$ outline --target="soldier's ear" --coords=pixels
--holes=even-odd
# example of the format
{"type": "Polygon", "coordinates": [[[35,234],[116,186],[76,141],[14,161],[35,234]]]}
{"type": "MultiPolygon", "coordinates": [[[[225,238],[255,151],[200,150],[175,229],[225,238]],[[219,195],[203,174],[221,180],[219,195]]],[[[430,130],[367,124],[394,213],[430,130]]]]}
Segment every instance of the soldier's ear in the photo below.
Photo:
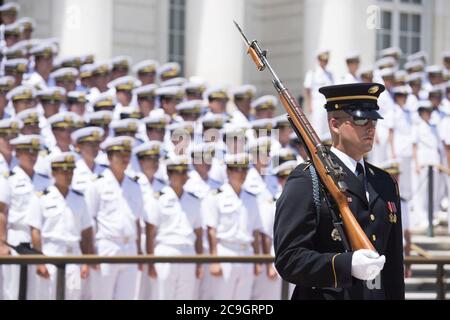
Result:
{"type": "Polygon", "coordinates": [[[331,135],[332,134],[339,134],[340,132],[339,124],[338,120],[332,117],[331,116],[328,120],[329,127],[331,135]]]}

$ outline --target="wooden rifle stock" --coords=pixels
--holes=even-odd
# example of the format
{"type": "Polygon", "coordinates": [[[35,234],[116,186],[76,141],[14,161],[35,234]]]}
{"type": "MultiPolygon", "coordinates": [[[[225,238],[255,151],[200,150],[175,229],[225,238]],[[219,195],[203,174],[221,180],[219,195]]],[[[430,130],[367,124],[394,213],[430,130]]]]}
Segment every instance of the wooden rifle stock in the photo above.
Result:
{"type": "Polygon", "coordinates": [[[264,70],[267,66],[273,77],[273,83],[281,101],[288,114],[294,130],[301,140],[303,140],[306,148],[311,158],[312,165],[314,166],[323,185],[331,196],[338,210],[344,226],[345,233],[350,243],[352,250],[367,249],[376,251],[372,244],[359,224],[349,207],[346,192],[345,194],[346,187],[344,182],[342,169],[332,161],[328,151],[322,143],[296,100],[284,86],[270,65],[266,58],[267,52],[262,50],[255,39],[250,43],[238,24],[234,22],[248,48],[247,52],[253,60],[259,71],[264,70]]]}

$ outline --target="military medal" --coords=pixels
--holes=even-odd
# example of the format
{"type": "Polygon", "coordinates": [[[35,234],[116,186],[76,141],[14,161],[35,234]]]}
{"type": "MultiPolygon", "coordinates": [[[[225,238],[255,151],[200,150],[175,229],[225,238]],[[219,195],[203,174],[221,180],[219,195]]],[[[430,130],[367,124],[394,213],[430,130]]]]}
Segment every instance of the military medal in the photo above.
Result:
{"type": "Polygon", "coordinates": [[[388,200],[387,205],[389,212],[389,222],[394,224],[397,223],[397,218],[396,211],[397,213],[396,207],[394,202],[389,201],[388,200]]]}

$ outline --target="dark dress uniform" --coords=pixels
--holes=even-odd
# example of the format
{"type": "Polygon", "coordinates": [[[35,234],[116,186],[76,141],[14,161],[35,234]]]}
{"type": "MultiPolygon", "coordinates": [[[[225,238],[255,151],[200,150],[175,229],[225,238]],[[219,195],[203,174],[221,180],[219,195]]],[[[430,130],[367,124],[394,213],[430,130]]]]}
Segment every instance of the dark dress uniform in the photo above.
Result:
{"type": "Polygon", "coordinates": [[[404,299],[404,276],[403,253],[400,201],[397,184],[388,173],[366,162],[365,167],[366,182],[369,199],[367,201],[365,185],[330,151],[331,158],[345,170],[344,179],[347,185],[349,205],[358,222],[380,255],[385,255],[386,262],[379,276],[373,281],[363,281],[352,277],[352,252],[345,252],[343,243],[336,235],[330,212],[322,193],[320,194],[321,204],[320,214],[318,216],[314,201],[311,174],[306,163],[300,165],[290,174],[282,194],[277,203],[274,230],[275,262],[276,268],[283,279],[297,285],[291,299],[404,299]]]}

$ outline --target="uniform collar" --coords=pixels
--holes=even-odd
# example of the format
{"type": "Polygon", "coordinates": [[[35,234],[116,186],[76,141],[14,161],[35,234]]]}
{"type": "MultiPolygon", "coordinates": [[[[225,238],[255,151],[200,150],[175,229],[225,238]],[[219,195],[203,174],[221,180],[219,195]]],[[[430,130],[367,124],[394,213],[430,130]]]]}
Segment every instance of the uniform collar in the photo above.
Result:
{"type": "Polygon", "coordinates": [[[360,163],[365,171],[365,169],[364,160],[362,159],[359,161],[357,161],[352,158],[346,154],[339,150],[333,146],[332,146],[330,150],[332,152],[333,152],[350,171],[356,174],[356,171],[357,163],[360,163]]]}

